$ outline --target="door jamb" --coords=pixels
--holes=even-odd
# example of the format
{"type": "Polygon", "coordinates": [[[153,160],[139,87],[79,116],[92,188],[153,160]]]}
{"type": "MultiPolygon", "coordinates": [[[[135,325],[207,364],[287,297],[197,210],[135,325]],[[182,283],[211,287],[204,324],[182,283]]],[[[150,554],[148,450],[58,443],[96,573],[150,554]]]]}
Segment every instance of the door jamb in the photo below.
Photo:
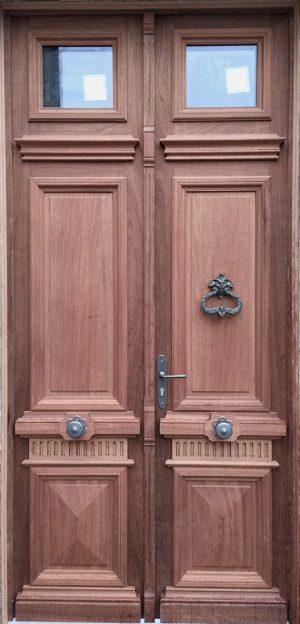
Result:
{"type": "Polygon", "coordinates": [[[0,243],[0,261],[1,265],[0,282],[0,324],[1,328],[0,347],[0,375],[1,395],[0,400],[1,418],[0,422],[1,426],[1,490],[0,494],[1,508],[1,518],[0,523],[1,529],[0,555],[1,563],[1,593],[0,614],[2,611],[2,618],[3,624],[7,624],[8,615],[7,606],[7,538],[8,534],[7,517],[7,469],[8,411],[7,407],[8,403],[7,397],[8,393],[7,374],[7,237],[6,202],[6,149],[5,132],[6,128],[5,119],[4,60],[4,12],[2,9],[0,12],[0,234],[1,238],[0,243]]]}

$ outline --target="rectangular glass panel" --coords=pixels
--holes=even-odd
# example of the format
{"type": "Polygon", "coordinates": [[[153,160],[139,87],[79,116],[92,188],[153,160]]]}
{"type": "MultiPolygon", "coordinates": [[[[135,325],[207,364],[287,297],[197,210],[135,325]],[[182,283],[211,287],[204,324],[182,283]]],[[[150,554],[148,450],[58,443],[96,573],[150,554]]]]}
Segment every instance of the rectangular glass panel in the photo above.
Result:
{"type": "Polygon", "coordinates": [[[186,106],[190,108],[195,107],[254,107],[257,103],[257,90],[256,86],[257,76],[257,45],[188,45],[186,47],[186,106]]]}
{"type": "Polygon", "coordinates": [[[43,106],[61,108],[113,108],[113,46],[106,46],[43,46],[43,106]]]}

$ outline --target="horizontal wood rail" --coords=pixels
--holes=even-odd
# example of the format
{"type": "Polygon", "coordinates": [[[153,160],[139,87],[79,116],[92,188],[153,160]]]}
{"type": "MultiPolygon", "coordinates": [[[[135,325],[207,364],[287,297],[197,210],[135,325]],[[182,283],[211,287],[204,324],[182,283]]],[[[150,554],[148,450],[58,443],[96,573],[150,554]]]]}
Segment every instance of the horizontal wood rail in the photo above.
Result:
{"type": "Polygon", "coordinates": [[[281,146],[286,139],[276,134],[240,134],[236,135],[232,134],[219,134],[217,135],[207,134],[201,135],[169,135],[161,139],[161,143],[165,149],[165,156],[167,161],[201,160],[278,160],[281,146]]]}
{"type": "Polygon", "coordinates": [[[66,432],[66,424],[68,419],[75,415],[80,415],[87,423],[87,433],[79,439],[82,440],[87,440],[95,435],[114,436],[125,436],[129,437],[138,435],[140,432],[140,420],[134,416],[133,412],[82,412],[78,413],[72,412],[32,412],[24,412],[24,416],[17,420],[15,426],[15,432],[22,437],[36,437],[53,436],[62,437],[67,440],[73,440],[66,432]]]}
{"type": "Polygon", "coordinates": [[[139,143],[139,139],[128,135],[101,135],[97,134],[75,135],[39,135],[25,135],[20,138],[16,138],[15,142],[19,145],[22,158],[25,161],[133,161],[135,153],[135,146],[139,143]]]}
{"type": "Polygon", "coordinates": [[[238,437],[256,437],[272,439],[280,438],[287,435],[286,423],[278,417],[277,413],[246,413],[210,412],[200,414],[171,412],[167,412],[166,416],[160,420],[160,433],[167,438],[173,438],[185,436],[191,437],[204,436],[211,440],[218,440],[212,433],[212,421],[221,416],[225,416],[234,422],[234,435],[230,438],[234,441],[238,437]]]}

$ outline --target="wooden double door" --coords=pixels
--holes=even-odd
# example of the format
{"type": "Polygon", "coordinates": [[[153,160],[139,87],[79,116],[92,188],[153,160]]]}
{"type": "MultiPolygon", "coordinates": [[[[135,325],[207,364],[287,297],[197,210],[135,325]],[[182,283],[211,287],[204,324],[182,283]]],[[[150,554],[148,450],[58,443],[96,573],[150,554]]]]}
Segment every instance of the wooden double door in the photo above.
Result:
{"type": "Polygon", "coordinates": [[[290,309],[291,305],[292,220],[291,201],[290,119],[292,79],[289,53],[291,21],[285,13],[144,15],[45,16],[12,17],[9,26],[7,105],[11,120],[12,181],[9,193],[9,266],[11,281],[10,413],[14,424],[13,520],[14,532],[9,585],[17,619],[107,622],[153,621],[222,624],[286,624],[292,597],[292,478],[287,431],[293,412],[290,309]],[[187,377],[166,378],[164,374],[181,374],[187,377]]]}

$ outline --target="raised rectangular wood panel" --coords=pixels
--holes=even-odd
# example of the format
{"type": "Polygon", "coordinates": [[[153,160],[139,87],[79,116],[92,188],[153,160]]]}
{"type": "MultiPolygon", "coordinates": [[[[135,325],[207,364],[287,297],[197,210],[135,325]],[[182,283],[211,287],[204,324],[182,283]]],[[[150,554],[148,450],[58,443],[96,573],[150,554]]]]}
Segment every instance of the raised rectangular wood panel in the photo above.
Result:
{"type": "Polygon", "coordinates": [[[126,410],[127,400],[127,353],[127,235],[126,182],[125,178],[95,179],[37,179],[31,179],[31,380],[31,410],[83,409],[126,410]]]}
{"type": "Polygon", "coordinates": [[[125,467],[52,467],[31,467],[31,585],[42,585],[117,586],[126,584],[127,554],[127,480],[125,467]]]}
{"type": "Polygon", "coordinates": [[[270,468],[252,467],[181,467],[174,467],[174,586],[229,588],[271,587],[271,581],[271,479],[270,468]]]}
{"type": "Polygon", "coordinates": [[[30,467],[30,585],[25,585],[17,597],[17,617],[21,619],[35,618],[37,611],[46,621],[49,617],[69,617],[73,619],[114,619],[116,612],[119,618],[125,617],[130,621],[138,618],[140,607],[139,600],[132,586],[127,585],[127,467],[134,463],[128,456],[128,444],[126,439],[97,438],[90,441],[79,440],[31,439],[29,443],[29,459],[22,463],[30,467]]]}
{"type": "Polygon", "coordinates": [[[270,381],[268,331],[268,277],[270,257],[269,244],[269,181],[268,177],[254,178],[242,176],[233,178],[174,178],[172,218],[173,242],[172,246],[173,262],[172,297],[173,346],[172,367],[173,371],[185,371],[188,379],[173,386],[172,410],[207,410],[268,411],[270,407],[270,381]],[[220,273],[231,279],[234,285],[234,292],[240,296],[243,302],[243,311],[233,319],[207,316],[200,310],[199,303],[203,295],[209,291],[208,282],[220,273]]]}

